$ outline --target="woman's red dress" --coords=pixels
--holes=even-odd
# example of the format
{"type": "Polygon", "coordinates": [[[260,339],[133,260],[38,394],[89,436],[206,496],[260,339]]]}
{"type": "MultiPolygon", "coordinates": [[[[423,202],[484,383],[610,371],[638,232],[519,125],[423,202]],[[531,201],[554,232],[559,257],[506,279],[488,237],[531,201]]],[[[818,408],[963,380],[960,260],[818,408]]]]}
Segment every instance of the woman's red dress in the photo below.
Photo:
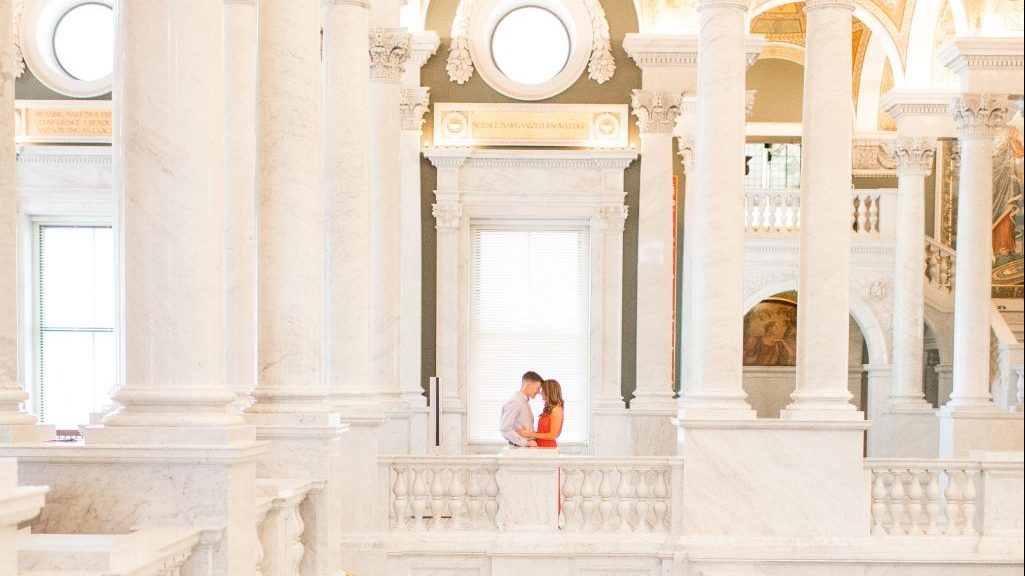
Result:
{"type": "MultiPolygon", "coordinates": [[[[538,419],[537,432],[538,434],[551,432],[551,414],[544,414],[538,419]]],[[[537,438],[536,441],[538,447],[543,448],[553,448],[557,447],[557,442],[553,439],[545,439],[537,438]]]]}

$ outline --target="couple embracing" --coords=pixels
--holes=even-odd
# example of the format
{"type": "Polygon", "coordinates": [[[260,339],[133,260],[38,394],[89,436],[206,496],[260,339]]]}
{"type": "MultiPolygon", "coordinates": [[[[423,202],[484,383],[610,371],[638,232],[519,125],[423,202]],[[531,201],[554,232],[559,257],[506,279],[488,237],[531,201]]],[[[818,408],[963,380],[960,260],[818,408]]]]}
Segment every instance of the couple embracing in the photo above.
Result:
{"type": "Polygon", "coordinates": [[[528,371],[522,376],[520,389],[503,407],[501,416],[500,431],[503,437],[512,445],[523,447],[556,448],[557,444],[556,440],[561,433],[564,419],[564,405],[561,387],[555,379],[544,380],[536,372],[528,371]],[[545,405],[535,431],[533,412],[528,402],[540,392],[545,405]]]}

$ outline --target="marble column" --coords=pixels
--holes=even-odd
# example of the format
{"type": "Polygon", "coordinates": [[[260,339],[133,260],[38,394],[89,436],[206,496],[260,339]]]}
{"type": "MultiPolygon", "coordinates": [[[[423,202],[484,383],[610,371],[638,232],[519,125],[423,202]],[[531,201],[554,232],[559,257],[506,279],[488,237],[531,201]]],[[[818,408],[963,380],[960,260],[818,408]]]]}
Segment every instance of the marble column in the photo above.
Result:
{"type": "Polygon", "coordinates": [[[258,203],[258,385],[253,395],[257,402],[245,415],[257,428],[257,439],[268,442],[268,452],[258,463],[258,474],[264,478],[292,477],[301,470],[303,477],[327,481],[323,490],[308,497],[303,539],[309,549],[317,553],[303,555],[302,572],[325,574],[338,569],[341,561],[342,491],[345,476],[341,464],[341,438],[345,428],[328,400],[324,364],[324,306],[325,248],[322,137],[321,3],[317,0],[259,0],[258,9],[257,166],[256,186],[258,203]]]}
{"type": "Polygon", "coordinates": [[[688,255],[692,261],[691,299],[701,305],[691,307],[692,317],[690,329],[693,336],[688,358],[693,367],[693,379],[678,406],[682,418],[730,418],[753,419],[756,413],[746,404],[742,383],[743,251],[743,149],[745,137],[745,16],[748,3],[738,0],[702,0],[698,8],[701,20],[698,55],[697,86],[698,106],[695,142],[694,192],[688,200],[685,226],[690,229],[688,255]]]}
{"type": "Polygon", "coordinates": [[[990,392],[990,332],[992,261],[992,155],[996,131],[1002,127],[1006,119],[1008,103],[1005,98],[986,95],[967,95],[955,99],[950,110],[958,127],[960,144],[960,174],[957,227],[957,271],[955,278],[953,389],[950,400],[944,408],[950,411],[960,408],[995,411],[990,392]]]}
{"type": "Polygon", "coordinates": [[[849,331],[849,285],[852,151],[851,84],[852,51],[851,46],[853,0],[806,0],[807,29],[802,148],[802,210],[800,232],[797,381],[792,403],[780,414],[783,419],[825,420],[834,419],[862,419],[863,415],[852,403],[847,383],[849,331]]]}
{"type": "Polygon", "coordinates": [[[327,387],[332,404],[341,410],[347,421],[353,416],[365,416],[382,411],[373,396],[374,389],[370,375],[371,230],[370,221],[371,196],[369,178],[370,155],[366,145],[370,131],[370,121],[366,113],[370,103],[368,68],[369,3],[361,0],[323,0],[323,187],[325,244],[325,319],[327,387]]]}
{"type": "Polygon", "coordinates": [[[931,170],[935,153],[935,140],[923,138],[900,138],[893,142],[891,149],[897,160],[898,190],[894,283],[893,348],[894,379],[889,401],[889,408],[931,410],[931,406],[925,402],[923,384],[924,290],[925,272],[922,251],[925,244],[925,179],[931,170]]]}
{"type": "Polygon", "coordinates": [[[672,134],[680,108],[682,93],[658,90],[633,90],[632,105],[640,132],[641,173],[638,222],[637,327],[636,388],[630,409],[660,409],[673,410],[673,326],[675,257],[672,134]]]}
{"type": "Polygon", "coordinates": [[[230,390],[239,396],[239,409],[248,403],[248,395],[256,386],[256,273],[255,123],[256,89],[256,0],[224,0],[225,90],[232,97],[225,100],[225,126],[232,143],[225,148],[225,280],[226,284],[225,335],[225,379],[230,390]]]}
{"type": "Polygon", "coordinates": [[[367,111],[371,127],[368,141],[370,189],[370,274],[371,300],[370,377],[378,400],[384,407],[388,420],[384,442],[392,444],[388,452],[403,453],[408,452],[408,421],[400,387],[399,354],[401,338],[401,248],[403,231],[401,225],[401,159],[399,153],[401,143],[400,102],[402,89],[399,81],[410,52],[410,37],[404,29],[376,27],[370,31],[370,102],[367,111]]]}
{"type": "Polygon", "coordinates": [[[0,443],[15,443],[45,441],[54,438],[53,427],[39,426],[35,415],[23,410],[22,403],[29,398],[19,380],[17,260],[17,195],[15,178],[16,160],[14,140],[15,127],[14,110],[15,84],[12,45],[12,5],[10,0],[0,0],[0,53],[9,61],[0,63],[0,148],[0,443]]]}

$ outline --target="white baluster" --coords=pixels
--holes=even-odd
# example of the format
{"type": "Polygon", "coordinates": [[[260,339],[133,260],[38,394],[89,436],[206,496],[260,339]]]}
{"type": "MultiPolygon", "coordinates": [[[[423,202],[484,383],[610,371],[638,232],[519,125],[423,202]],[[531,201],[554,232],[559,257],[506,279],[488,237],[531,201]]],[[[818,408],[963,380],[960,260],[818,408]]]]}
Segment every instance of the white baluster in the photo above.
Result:
{"type": "Polygon", "coordinates": [[[891,524],[889,534],[893,535],[905,533],[905,529],[903,524],[907,511],[905,499],[904,480],[903,478],[904,470],[895,469],[891,471],[891,482],[889,500],[891,524]]]}
{"type": "Polygon", "coordinates": [[[926,515],[927,523],[925,531],[926,535],[933,535],[938,533],[937,524],[940,510],[939,501],[940,492],[939,483],[939,477],[940,471],[936,469],[929,469],[925,472],[928,474],[928,482],[925,493],[926,499],[926,515]]]}
{"type": "Polygon", "coordinates": [[[775,205],[773,211],[773,219],[772,226],[774,232],[784,231],[785,213],[784,215],[785,198],[783,193],[777,193],[775,199],[775,205]]]}
{"type": "Polygon", "coordinates": [[[883,520],[887,509],[886,498],[888,493],[883,479],[884,471],[880,469],[872,469],[873,481],[872,495],[873,503],[871,508],[873,524],[871,532],[874,535],[882,535],[886,533],[883,523],[883,520]]]}
{"type": "Polygon", "coordinates": [[[867,209],[868,197],[866,196],[863,198],[858,196],[856,220],[856,232],[863,233],[867,231],[867,209]]]}
{"type": "Polygon", "coordinates": [[[874,233],[879,233],[879,196],[870,199],[868,222],[869,230],[874,233]]]}
{"type": "Polygon", "coordinates": [[[754,229],[753,206],[753,195],[749,193],[745,195],[744,220],[745,230],[749,231],[754,229]]]}
{"type": "Polygon", "coordinates": [[[564,530],[571,530],[577,508],[577,503],[575,497],[578,492],[576,478],[576,470],[563,468],[564,479],[561,496],[562,500],[562,513],[563,519],[562,526],[564,530]]]}
{"type": "Polygon", "coordinates": [[[407,521],[408,497],[409,492],[408,487],[407,468],[395,468],[395,480],[392,491],[393,495],[392,509],[393,511],[393,527],[400,529],[405,528],[407,521]]]}
{"type": "Polygon", "coordinates": [[[794,229],[795,231],[799,230],[801,221],[801,198],[797,197],[795,200],[795,222],[794,229]]]}
{"type": "Polygon", "coordinates": [[[466,492],[465,487],[462,481],[464,470],[460,468],[453,468],[451,471],[451,480],[448,491],[449,498],[450,528],[455,529],[460,529],[464,527],[465,523],[464,513],[466,504],[465,499],[466,492]]]}
{"type": "Polygon", "coordinates": [[[485,489],[485,493],[487,497],[485,504],[485,508],[490,526],[492,527],[496,526],[496,519],[498,508],[498,499],[499,487],[497,481],[497,470],[492,468],[487,470],[488,478],[488,482],[485,489]]]}
{"type": "Polygon", "coordinates": [[[630,529],[629,521],[630,517],[632,490],[630,484],[630,472],[625,468],[619,470],[619,476],[616,494],[618,501],[617,507],[618,515],[618,531],[627,533],[630,529]]]}
{"type": "Polygon", "coordinates": [[[481,500],[482,491],[478,479],[481,470],[475,469],[471,469],[468,475],[467,498],[467,507],[468,519],[470,526],[475,527],[482,525],[481,516],[483,508],[481,500]]]}
{"type": "Polygon", "coordinates": [[[976,496],[975,479],[978,471],[972,469],[965,469],[963,473],[964,482],[962,496],[962,510],[964,518],[964,523],[963,534],[977,536],[978,532],[975,526],[975,518],[977,509],[976,502],[976,496]]]}
{"type": "Polygon", "coordinates": [[[610,470],[603,468],[595,471],[601,473],[601,481],[598,488],[598,494],[600,498],[598,507],[601,517],[600,529],[604,530],[610,530],[612,526],[613,505],[611,499],[613,492],[609,478],[610,474],[610,470]]]}
{"type": "Polygon", "coordinates": [[[923,534],[920,521],[924,507],[922,500],[923,492],[921,484],[920,471],[910,470],[909,475],[910,478],[908,492],[908,508],[909,522],[908,533],[912,535],[918,535],[923,534]]]}
{"type": "Polygon", "coordinates": [[[785,215],[783,225],[785,231],[792,231],[795,226],[796,216],[794,204],[795,199],[793,194],[789,193],[786,196],[786,200],[785,215]]]}
{"type": "Polygon", "coordinates": [[[653,493],[655,498],[654,507],[655,520],[653,524],[653,530],[658,531],[664,526],[668,528],[670,524],[668,517],[669,506],[668,501],[668,488],[665,475],[669,472],[658,471],[656,474],[656,480],[653,493]]]}
{"type": "Polygon", "coordinates": [[[414,529],[421,530],[425,528],[425,523],[424,514],[427,503],[427,489],[425,479],[426,469],[417,467],[414,471],[414,481],[412,485],[412,494],[413,500],[412,504],[414,521],[413,526],[414,529]]]}
{"type": "Polygon", "coordinates": [[[592,476],[595,470],[586,468],[582,470],[583,480],[581,488],[581,494],[582,530],[595,529],[597,524],[594,519],[595,507],[594,498],[596,493],[592,481],[592,476]]]}
{"type": "Polygon", "coordinates": [[[958,474],[956,470],[951,469],[947,471],[947,485],[944,493],[946,500],[945,514],[947,523],[945,534],[950,535],[961,535],[960,520],[960,504],[962,491],[959,482],[958,474]]]}
{"type": "Polygon", "coordinates": [[[643,469],[637,473],[637,483],[635,488],[636,498],[636,509],[637,521],[635,525],[635,531],[652,531],[648,521],[649,503],[649,487],[648,480],[649,470],[643,469]]]}
{"type": "Polygon", "coordinates": [[[299,568],[305,549],[301,539],[305,526],[299,511],[299,504],[297,501],[292,508],[286,520],[286,540],[288,543],[288,565],[290,568],[289,576],[300,576],[299,568]]]}
{"type": "Polygon", "coordinates": [[[446,495],[445,486],[442,480],[444,469],[434,468],[432,471],[432,480],[430,486],[430,508],[432,519],[428,527],[435,530],[443,528],[443,514],[446,495]]]}

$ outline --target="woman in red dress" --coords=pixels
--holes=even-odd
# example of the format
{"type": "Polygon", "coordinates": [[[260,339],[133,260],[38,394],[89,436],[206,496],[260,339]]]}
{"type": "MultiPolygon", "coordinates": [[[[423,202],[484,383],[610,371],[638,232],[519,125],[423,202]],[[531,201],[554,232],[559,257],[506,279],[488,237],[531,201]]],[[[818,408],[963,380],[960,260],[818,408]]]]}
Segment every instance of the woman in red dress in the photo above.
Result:
{"type": "Polygon", "coordinates": [[[523,437],[535,440],[539,448],[557,448],[557,439],[562,430],[564,418],[564,404],[560,384],[554,378],[543,382],[540,391],[545,404],[544,410],[538,420],[536,433],[521,427],[517,432],[523,437]]]}

